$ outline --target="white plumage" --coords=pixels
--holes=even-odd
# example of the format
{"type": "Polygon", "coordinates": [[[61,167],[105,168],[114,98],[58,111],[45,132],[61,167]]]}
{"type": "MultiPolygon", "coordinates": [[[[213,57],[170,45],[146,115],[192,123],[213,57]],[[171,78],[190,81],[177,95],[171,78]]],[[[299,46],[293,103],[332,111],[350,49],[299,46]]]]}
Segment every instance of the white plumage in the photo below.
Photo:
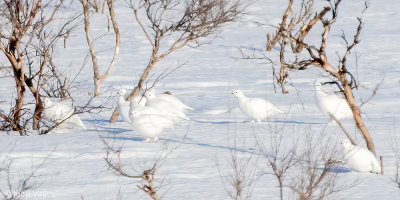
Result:
{"type": "Polygon", "coordinates": [[[136,131],[140,134],[146,137],[147,137],[146,142],[147,142],[151,141],[151,137],[155,143],[156,141],[157,143],[159,134],[166,128],[172,128],[173,126],[173,121],[167,118],[162,115],[154,114],[145,114],[140,112],[142,111],[138,110],[134,110],[132,113],[133,121],[133,126],[136,131]]]}
{"type": "Polygon", "coordinates": [[[250,117],[253,120],[251,121],[253,124],[255,119],[259,122],[265,118],[268,117],[275,115],[279,113],[284,113],[284,112],[275,107],[273,104],[268,101],[264,99],[258,98],[250,98],[246,97],[242,91],[238,90],[233,90],[232,94],[237,97],[241,111],[246,115],[250,117]]]}
{"type": "Polygon", "coordinates": [[[190,110],[194,110],[194,109],[186,105],[181,101],[177,98],[171,94],[164,94],[166,93],[156,94],[154,90],[155,89],[151,89],[147,91],[146,90],[145,96],[148,97],[155,99],[161,99],[168,102],[173,105],[177,108],[183,110],[181,111],[190,110]]]}
{"type": "Polygon", "coordinates": [[[381,167],[375,156],[372,152],[367,149],[361,147],[355,146],[347,139],[345,139],[341,143],[344,149],[344,159],[347,165],[351,167],[354,170],[360,172],[364,172],[381,173],[381,167]]]}
{"type": "Polygon", "coordinates": [[[344,119],[353,118],[353,114],[350,108],[345,99],[335,94],[329,94],[326,92],[322,90],[322,86],[320,81],[316,80],[315,82],[316,96],[318,106],[321,112],[326,113],[329,117],[329,113],[333,115],[335,118],[339,120],[344,119]]]}
{"type": "Polygon", "coordinates": [[[157,115],[162,115],[167,118],[171,120],[173,120],[175,117],[171,115],[166,115],[158,110],[152,107],[146,106],[140,104],[135,101],[131,101],[130,104],[130,108],[129,112],[131,121],[133,122],[133,115],[134,111],[138,111],[140,114],[157,115]]]}
{"type": "Polygon", "coordinates": [[[173,127],[174,123],[185,119],[190,120],[183,111],[193,109],[185,105],[177,99],[171,95],[167,94],[156,95],[154,90],[149,90],[143,95],[146,97],[147,101],[145,105],[138,103],[138,101],[131,101],[129,107],[128,115],[130,115],[130,121],[132,121],[134,130],[140,134],[147,137],[146,142],[153,140],[154,142],[158,141],[158,136],[164,129],[173,127]]]}
{"type": "Polygon", "coordinates": [[[146,106],[151,107],[158,110],[160,112],[164,114],[162,115],[170,116],[174,118],[173,120],[176,121],[183,120],[181,119],[189,120],[189,119],[185,114],[183,111],[183,109],[179,107],[176,107],[175,104],[160,98],[158,98],[153,94],[155,93],[145,93],[145,97],[147,98],[146,106]]]}
{"type": "MultiPolygon", "coordinates": [[[[128,123],[132,123],[132,121],[130,117],[130,102],[125,100],[128,96],[130,94],[128,94],[126,89],[120,89],[118,93],[119,94],[118,105],[117,107],[119,114],[124,121],[128,123]]],[[[137,95],[137,96],[133,98],[131,102],[135,102],[141,105],[145,105],[146,101],[145,98],[141,98],[141,96],[137,95]]]]}
{"type": "Polygon", "coordinates": [[[119,114],[124,121],[128,123],[132,123],[132,122],[129,116],[130,102],[125,100],[125,95],[127,92],[127,90],[123,89],[122,88],[119,92],[118,106],[117,107],[119,114]]]}
{"type": "Polygon", "coordinates": [[[56,123],[62,123],[56,128],[62,129],[66,129],[81,128],[86,129],[85,125],[83,123],[79,117],[78,115],[74,114],[74,109],[61,103],[57,102],[52,102],[49,98],[45,98],[44,101],[44,110],[43,114],[44,118],[45,118],[52,121],[56,123]]]}

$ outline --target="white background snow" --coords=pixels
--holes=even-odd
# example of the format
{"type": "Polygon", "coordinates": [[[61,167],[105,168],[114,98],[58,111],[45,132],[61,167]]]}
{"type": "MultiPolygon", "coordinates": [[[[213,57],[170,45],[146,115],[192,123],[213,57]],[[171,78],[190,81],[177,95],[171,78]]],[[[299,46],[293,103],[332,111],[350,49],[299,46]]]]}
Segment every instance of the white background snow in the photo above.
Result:
{"type": "MultiPolygon", "coordinates": [[[[88,129],[84,131],[72,130],[40,136],[36,135],[25,137],[0,133],[0,154],[3,158],[11,148],[15,146],[10,156],[14,159],[13,169],[15,181],[26,174],[47,157],[45,164],[38,171],[34,181],[38,187],[27,193],[27,199],[115,199],[120,195],[124,199],[149,199],[148,195],[137,189],[138,181],[113,174],[104,163],[105,151],[101,136],[123,148],[122,157],[127,170],[139,173],[164,146],[177,147],[168,157],[156,176],[165,185],[159,192],[165,192],[164,199],[229,199],[220,177],[220,172],[227,173],[232,168],[229,164],[230,151],[237,151],[248,156],[255,151],[255,135],[266,138],[271,133],[270,126],[286,127],[285,136],[289,141],[293,134],[301,136],[307,132],[317,135],[325,134],[333,137],[338,146],[344,135],[337,126],[325,124],[330,120],[319,111],[315,103],[313,81],[323,73],[319,70],[309,70],[291,73],[291,79],[296,88],[288,87],[290,93],[285,95],[273,90],[271,65],[258,61],[234,59],[240,56],[238,49],[264,51],[266,40],[266,33],[274,31],[272,26],[279,23],[287,1],[257,1],[249,7],[247,14],[237,22],[223,26],[218,36],[209,43],[195,49],[185,48],[175,52],[157,64],[152,71],[157,76],[169,67],[175,67],[185,62],[189,62],[155,85],[158,91],[168,90],[194,109],[188,115],[192,120],[174,129],[167,130],[161,134],[159,143],[144,143],[144,137],[139,135],[126,123],[119,119],[117,123],[108,123],[112,110],[107,110],[96,116],[80,115],[88,129]],[[266,98],[279,108],[289,113],[253,126],[248,118],[240,112],[235,98],[229,93],[234,89],[242,89],[247,96],[266,98]]],[[[383,84],[374,99],[362,108],[365,122],[375,142],[377,156],[383,156],[385,175],[359,173],[344,169],[340,173],[343,181],[359,180],[357,185],[336,195],[334,199],[400,199],[400,190],[393,180],[395,176],[395,157],[392,149],[395,137],[399,141],[400,88],[400,11],[400,1],[394,0],[379,1],[372,0],[364,17],[365,27],[361,35],[361,42],[354,51],[359,58],[357,72],[353,53],[348,67],[356,74],[363,88],[355,92],[358,103],[368,98],[375,85],[383,79],[383,84]]],[[[133,12],[119,3],[115,8],[121,35],[121,52],[114,70],[101,86],[105,92],[97,101],[105,101],[111,97],[109,108],[116,106],[119,88],[133,89],[146,65],[151,50],[150,46],[134,21],[133,12]]],[[[363,1],[343,1],[338,19],[331,32],[329,40],[329,57],[335,64],[336,52],[342,49],[339,36],[343,29],[350,38],[357,27],[357,18],[361,13],[363,1]]],[[[65,67],[72,65],[66,72],[72,75],[77,73],[88,51],[82,27],[67,43],[67,48],[63,49],[61,43],[55,61],[65,67]]],[[[279,190],[275,177],[267,174],[258,179],[254,187],[253,199],[279,199],[279,190]]],[[[79,102],[85,102],[89,97],[87,93],[93,91],[91,65],[86,65],[78,78],[81,83],[74,93],[79,102]]],[[[0,100],[12,101],[14,80],[2,78],[0,82],[0,100]]],[[[103,16],[97,15],[92,17],[93,38],[107,32],[103,16]]],[[[113,48],[113,36],[109,35],[95,43],[97,51],[113,48]]],[[[113,54],[112,49],[99,54],[99,66],[107,66],[113,54]]],[[[354,123],[347,119],[344,124],[360,145],[364,145],[361,136],[356,134],[354,123]]],[[[259,161],[256,167],[258,173],[270,170],[264,161],[259,161]]],[[[279,52],[274,50],[268,54],[275,59],[279,52]]],[[[312,32],[312,37],[319,41],[319,32],[312,32]]],[[[285,188],[285,197],[290,198],[290,190],[285,188]]],[[[9,105],[1,104],[0,108],[8,111],[9,105]]]]}

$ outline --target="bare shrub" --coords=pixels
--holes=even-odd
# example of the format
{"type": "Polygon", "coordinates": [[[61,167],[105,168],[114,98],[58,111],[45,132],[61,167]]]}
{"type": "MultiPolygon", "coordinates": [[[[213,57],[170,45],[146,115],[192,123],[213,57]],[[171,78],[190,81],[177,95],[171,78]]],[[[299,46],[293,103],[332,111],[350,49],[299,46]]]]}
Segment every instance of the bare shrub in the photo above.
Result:
{"type": "Polygon", "coordinates": [[[11,155],[13,152],[15,147],[15,143],[14,146],[4,155],[0,155],[0,194],[2,199],[7,200],[20,200],[25,199],[27,191],[38,188],[38,184],[33,180],[37,175],[39,169],[43,168],[44,164],[51,155],[51,153],[40,162],[39,164],[32,168],[30,172],[25,174],[22,178],[15,179],[16,173],[15,166],[11,155]]]}
{"type": "Polygon", "coordinates": [[[395,174],[395,178],[394,176],[393,180],[398,186],[400,189],[400,156],[398,147],[395,147],[395,151],[394,149],[395,155],[395,167],[396,169],[395,174]]]}
{"type": "Polygon", "coordinates": [[[264,172],[264,174],[271,174],[276,177],[279,185],[280,197],[281,200],[284,198],[283,195],[284,183],[287,177],[289,170],[297,164],[298,164],[298,160],[296,158],[296,151],[298,147],[297,143],[300,141],[293,139],[294,143],[289,145],[285,145],[283,140],[285,131],[285,125],[280,131],[276,123],[275,125],[269,127],[269,138],[263,138],[257,137],[257,148],[266,159],[267,163],[266,167],[272,169],[272,172],[264,172]]]}
{"type": "Polygon", "coordinates": [[[24,129],[21,124],[22,108],[23,110],[26,87],[29,89],[35,101],[35,108],[32,118],[33,120],[32,127],[35,131],[39,129],[39,124],[42,118],[43,107],[40,92],[43,81],[43,77],[52,61],[53,56],[57,42],[60,38],[64,38],[68,37],[70,32],[76,27],[75,21],[78,17],[80,13],[75,13],[66,18],[59,17],[58,13],[65,0],[52,0],[44,2],[40,1],[18,0],[6,0],[0,2],[0,26],[12,31],[7,35],[1,33],[0,49],[7,59],[9,66],[2,66],[12,68],[12,76],[16,85],[16,93],[15,108],[10,116],[13,125],[12,129],[16,131],[20,131],[24,129]],[[60,27],[50,26],[57,20],[61,25],[60,27]]]}
{"type": "Polygon", "coordinates": [[[275,177],[278,183],[280,195],[280,199],[288,199],[290,195],[295,199],[307,200],[316,199],[325,199],[334,196],[340,192],[356,185],[356,182],[349,182],[344,184],[341,182],[342,178],[340,172],[342,164],[340,161],[342,159],[341,150],[333,138],[324,135],[325,133],[319,134],[313,134],[310,127],[291,127],[292,131],[288,128],[286,123],[281,126],[277,124],[269,125],[267,134],[260,136],[255,135],[257,142],[257,148],[263,157],[263,166],[266,166],[262,170],[264,175],[271,175],[275,177]]]}
{"type": "MultiPolygon", "coordinates": [[[[133,11],[135,19],[140,26],[142,31],[152,48],[149,61],[142,74],[139,81],[126,100],[131,100],[141,91],[147,77],[153,67],[161,60],[175,51],[189,45],[195,48],[203,43],[199,40],[205,38],[213,34],[224,24],[237,20],[243,11],[242,0],[191,0],[187,1],[179,0],[140,0],[138,1],[130,0],[129,5],[133,11]],[[164,43],[169,40],[172,40],[172,45],[167,45],[164,43]]],[[[119,114],[116,108],[110,119],[111,124],[116,122],[119,114]]]]}
{"type": "Polygon", "coordinates": [[[68,123],[68,120],[72,118],[73,116],[85,113],[90,115],[93,117],[95,117],[106,108],[105,104],[106,105],[109,103],[110,99],[107,99],[103,101],[99,104],[94,102],[95,98],[94,96],[90,96],[92,97],[83,105],[76,105],[78,106],[73,105],[73,101],[72,100],[71,110],[69,114],[65,113],[66,115],[67,116],[63,116],[63,119],[54,121],[42,120],[43,127],[41,127],[39,134],[44,135],[42,134],[47,134],[52,131],[55,130],[65,123],[68,123]]]}
{"type": "Polygon", "coordinates": [[[117,175],[136,180],[138,181],[137,187],[144,192],[151,198],[154,200],[160,200],[166,194],[160,190],[163,190],[164,184],[165,179],[160,177],[159,171],[162,166],[167,160],[169,155],[170,155],[177,149],[178,149],[185,139],[188,133],[189,128],[186,133],[182,138],[182,140],[179,145],[173,146],[163,145],[157,153],[153,157],[149,157],[146,161],[134,164],[133,166],[138,167],[138,168],[132,170],[126,169],[126,168],[121,157],[123,148],[117,145],[114,140],[111,142],[107,141],[104,137],[100,136],[103,143],[106,151],[106,155],[104,159],[108,167],[108,169],[112,171],[117,175]]]}
{"type": "MultiPolygon", "coordinates": [[[[395,134],[393,135],[394,139],[391,141],[394,141],[394,144],[392,144],[392,149],[394,153],[395,159],[395,169],[396,169],[394,178],[393,179],[393,180],[398,186],[400,189],[400,145],[397,140],[396,133],[396,121],[394,121],[394,130],[395,134]]],[[[394,120],[396,120],[396,117],[394,117],[394,120]]]]}
{"type": "MultiPolygon", "coordinates": [[[[258,160],[258,156],[251,152],[241,151],[238,149],[237,142],[239,142],[236,137],[236,132],[235,137],[233,143],[232,150],[230,150],[230,156],[226,159],[229,164],[229,168],[217,162],[217,165],[221,181],[224,186],[227,193],[231,199],[236,200],[248,200],[252,199],[252,195],[255,185],[257,178],[257,172],[258,172],[256,164],[258,160]]],[[[246,141],[241,141],[244,143],[246,141]]]]}
{"type": "Polygon", "coordinates": [[[354,183],[339,184],[340,173],[334,171],[343,165],[338,161],[343,157],[340,155],[341,151],[337,147],[334,138],[328,137],[306,135],[304,140],[300,146],[303,147],[302,150],[298,151],[296,157],[298,161],[295,169],[296,173],[292,173],[290,180],[291,180],[290,188],[298,199],[302,200],[321,199],[325,199],[333,196],[339,192],[354,186],[354,183]]]}
{"type": "Polygon", "coordinates": [[[129,178],[134,179],[140,180],[140,184],[137,187],[150,196],[154,200],[159,200],[160,198],[158,192],[158,188],[155,184],[155,177],[159,169],[164,162],[167,156],[164,151],[165,149],[159,151],[148,165],[144,169],[140,170],[140,173],[132,172],[124,168],[121,158],[122,148],[116,148],[108,143],[102,138],[104,144],[106,148],[106,157],[103,159],[107,162],[108,168],[118,175],[129,178]]]}
{"type": "MultiPolygon", "coordinates": [[[[267,33],[267,41],[266,51],[271,51],[275,45],[280,45],[280,65],[279,76],[275,77],[276,81],[281,87],[283,93],[287,93],[285,86],[290,71],[304,70],[311,66],[319,68],[328,73],[330,77],[334,79],[338,86],[340,91],[344,96],[353,113],[354,120],[358,128],[362,134],[369,150],[375,154],[375,148],[371,137],[361,117],[360,107],[355,101],[352,90],[358,88],[357,81],[347,67],[347,60],[356,45],[360,42],[359,38],[364,24],[362,16],[357,18],[358,24],[356,31],[351,40],[348,40],[344,32],[341,37],[344,41],[345,47],[344,53],[339,57],[339,61],[336,67],[328,60],[327,53],[329,49],[327,43],[331,28],[337,20],[340,6],[342,0],[326,0],[326,6],[321,11],[314,14],[314,0],[307,0],[302,2],[299,13],[294,13],[293,0],[289,0],[287,8],[283,15],[281,23],[272,37],[267,33]],[[312,45],[305,42],[305,39],[309,36],[308,34],[313,27],[320,24],[322,25],[322,31],[319,45],[312,45]]],[[[366,2],[362,14],[367,10],[368,5],[366,2]]]]}
{"type": "Polygon", "coordinates": [[[100,75],[97,58],[94,48],[90,33],[90,20],[89,18],[90,8],[94,9],[97,13],[99,10],[99,6],[96,0],[92,1],[88,0],[80,0],[83,8],[84,18],[84,27],[86,35],[87,42],[89,47],[89,51],[92,59],[92,64],[94,76],[93,75],[94,81],[94,96],[100,96],[100,86],[102,82],[106,79],[111,72],[114,67],[116,60],[118,57],[119,53],[120,39],[120,35],[114,12],[113,1],[111,0],[105,0],[104,3],[107,3],[108,11],[113,27],[115,35],[115,46],[114,55],[112,60],[108,68],[105,73],[101,77],[100,75]]]}

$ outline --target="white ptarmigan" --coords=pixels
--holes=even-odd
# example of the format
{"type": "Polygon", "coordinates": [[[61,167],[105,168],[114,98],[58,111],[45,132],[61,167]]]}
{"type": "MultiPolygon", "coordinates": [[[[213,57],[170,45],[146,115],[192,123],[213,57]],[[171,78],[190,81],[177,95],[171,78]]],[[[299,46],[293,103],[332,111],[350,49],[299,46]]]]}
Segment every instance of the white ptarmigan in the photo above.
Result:
{"type": "Polygon", "coordinates": [[[176,117],[177,116],[167,114],[159,111],[159,110],[152,107],[146,106],[140,104],[136,101],[131,101],[130,104],[130,108],[129,112],[131,121],[133,122],[133,112],[136,111],[137,111],[141,114],[157,115],[161,115],[173,121],[176,117]]]}
{"type": "Polygon", "coordinates": [[[353,118],[353,114],[350,108],[345,99],[335,94],[330,94],[322,90],[322,85],[320,81],[316,79],[315,84],[315,93],[317,101],[318,106],[321,112],[326,113],[329,117],[329,113],[333,115],[337,120],[352,118],[353,118]]]}
{"type": "Polygon", "coordinates": [[[119,114],[124,121],[128,123],[132,123],[132,122],[129,116],[130,102],[125,100],[125,95],[127,92],[127,90],[125,89],[120,89],[118,93],[119,94],[118,105],[117,107],[119,114]]]}
{"type": "Polygon", "coordinates": [[[151,107],[157,110],[165,115],[174,117],[173,121],[177,122],[183,119],[188,120],[190,120],[183,111],[184,110],[180,107],[175,106],[175,104],[160,98],[157,98],[155,94],[154,96],[154,93],[147,93],[146,91],[145,96],[147,99],[146,106],[151,107]]]}
{"type": "Polygon", "coordinates": [[[168,102],[173,105],[177,108],[182,110],[183,111],[190,110],[194,110],[194,109],[186,105],[181,101],[177,98],[171,94],[167,94],[163,93],[159,94],[156,94],[154,89],[152,88],[145,92],[145,96],[148,97],[155,99],[161,99],[168,102]]]}
{"type": "Polygon", "coordinates": [[[133,123],[133,127],[135,131],[144,136],[147,137],[146,142],[150,142],[152,138],[154,143],[158,141],[158,137],[163,130],[167,128],[172,128],[173,126],[173,121],[167,118],[162,115],[154,114],[145,114],[140,112],[142,111],[138,110],[134,110],[132,113],[133,123]]]}
{"type": "Polygon", "coordinates": [[[52,102],[49,98],[45,98],[44,101],[44,110],[43,114],[44,118],[45,118],[52,121],[56,123],[60,123],[57,128],[60,129],[72,129],[77,128],[86,129],[85,125],[83,123],[79,117],[78,115],[74,114],[74,109],[68,106],[58,102],[52,102]]]}
{"type": "Polygon", "coordinates": [[[354,171],[362,172],[381,173],[381,166],[380,166],[378,161],[373,153],[367,149],[361,147],[355,146],[347,139],[344,139],[341,143],[344,149],[344,159],[347,165],[351,167],[354,171]]]}
{"type": "MultiPolygon", "coordinates": [[[[128,96],[130,94],[128,94],[126,89],[120,89],[118,93],[119,95],[118,103],[117,107],[119,114],[123,120],[124,121],[128,123],[132,123],[132,121],[130,117],[130,102],[126,100],[125,100],[128,96]]],[[[146,101],[146,99],[141,97],[140,95],[136,95],[131,101],[131,102],[135,102],[141,105],[145,105],[146,101]]]]}
{"type": "Polygon", "coordinates": [[[268,117],[275,115],[279,113],[284,113],[284,112],[275,107],[272,103],[264,99],[258,98],[252,98],[246,97],[242,91],[240,90],[233,90],[232,94],[237,97],[241,111],[246,115],[250,117],[253,120],[251,121],[253,124],[255,119],[259,122],[265,118],[268,117]]]}

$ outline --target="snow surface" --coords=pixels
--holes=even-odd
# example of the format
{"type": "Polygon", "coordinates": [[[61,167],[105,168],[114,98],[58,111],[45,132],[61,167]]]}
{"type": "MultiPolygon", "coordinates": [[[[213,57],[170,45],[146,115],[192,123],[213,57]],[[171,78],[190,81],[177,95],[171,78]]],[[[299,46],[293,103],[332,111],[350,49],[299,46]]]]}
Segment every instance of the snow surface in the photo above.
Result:
{"type": "MultiPolygon", "coordinates": [[[[106,152],[100,136],[122,147],[122,159],[126,170],[139,173],[165,146],[177,147],[168,157],[158,173],[156,185],[163,184],[160,193],[165,192],[164,199],[230,199],[219,175],[229,173],[232,169],[228,162],[232,152],[237,152],[245,158],[258,154],[255,137],[269,138],[271,126],[286,127],[284,141],[290,141],[293,135],[301,135],[308,131],[317,136],[323,134],[333,137],[338,146],[344,136],[338,127],[325,124],[330,120],[317,108],[314,96],[313,80],[323,74],[319,69],[292,73],[291,78],[298,91],[288,86],[289,94],[274,93],[271,66],[258,61],[233,59],[239,56],[238,49],[262,51],[265,47],[266,33],[274,31],[272,26],[279,23],[287,1],[271,1],[259,1],[249,7],[248,14],[238,22],[224,26],[218,36],[209,43],[196,49],[187,48],[176,51],[156,65],[150,73],[155,73],[155,77],[169,67],[175,67],[189,60],[188,63],[158,83],[156,87],[158,91],[168,90],[196,110],[187,114],[191,121],[179,127],[163,132],[158,143],[145,143],[144,138],[132,130],[131,126],[119,119],[117,123],[109,124],[108,120],[111,115],[111,109],[96,116],[80,115],[88,130],[68,130],[43,136],[35,135],[23,137],[5,133],[0,133],[0,154],[3,159],[12,148],[10,156],[13,160],[13,179],[17,180],[30,172],[47,157],[45,162],[33,179],[37,186],[26,194],[28,199],[115,199],[150,199],[145,193],[137,188],[138,181],[115,175],[107,167],[104,159],[106,152]],[[238,108],[237,102],[230,93],[234,89],[240,89],[251,96],[270,99],[280,109],[290,112],[286,118],[274,119],[253,126],[238,108]]],[[[356,75],[363,87],[354,93],[358,101],[367,99],[375,85],[383,79],[383,85],[372,100],[362,108],[365,122],[374,140],[378,157],[383,155],[385,175],[351,172],[346,166],[339,168],[340,184],[358,179],[358,185],[339,193],[332,199],[400,199],[400,190],[393,180],[396,171],[393,147],[395,138],[400,141],[398,128],[400,120],[396,119],[400,112],[400,49],[400,11],[400,0],[371,0],[369,9],[365,14],[365,28],[361,35],[361,42],[355,50],[358,60],[358,68],[356,75]]],[[[121,88],[133,89],[147,62],[151,49],[133,18],[131,9],[117,4],[116,9],[121,35],[121,51],[115,69],[102,85],[105,94],[95,101],[104,102],[111,96],[113,100],[108,106],[115,107],[118,99],[116,92],[121,88]]],[[[332,49],[327,56],[335,63],[336,51],[342,47],[338,36],[343,29],[350,37],[357,26],[356,18],[362,10],[363,1],[344,1],[337,21],[332,29],[328,46],[332,49]]],[[[78,72],[88,51],[82,27],[67,43],[67,47],[58,49],[55,61],[65,67],[72,65],[67,71],[71,76],[78,72]]],[[[279,199],[278,181],[271,175],[266,174],[257,180],[252,195],[254,199],[279,199]]],[[[87,64],[78,77],[81,86],[73,91],[78,103],[87,101],[89,91],[93,91],[91,66],[87,64]]],[[[112,35],[108,34],[94,44],[97,51],[111,49],[98,54],[100,67],[108,65],[113,55],[112,35]]],[[[0,100],[12,101],[15,95],[13,79],[2,79],[0,81],[0,100]]],[[[95,15],[92,19],[92,39],[107,32],[104,16],[95,15]]],[[[363,145],[362,138],[355,130],[354,123],[347,119],[344,124],[359,144],[363,145]]],[[[271,172],[264,159],[260,158],[249,169],[255,168],[259,175],[263,171],[271,172]]],[[[355,58],[351,57],[349,64],[351,70],[356,71],[355,58]]],[[[10,105],[2,103],[0,108],[8,112],[10,105]]],[[[290,190],[285,187],[285,198],[291,197],[290,190]]],[[[268,55],[275,57],[280,54],[276,50],[268,55]]],[[[319,32],[311,32],[317,39],[319,32]]],[[[25,101],[33,101],[28,96],[25,101]]]]}

